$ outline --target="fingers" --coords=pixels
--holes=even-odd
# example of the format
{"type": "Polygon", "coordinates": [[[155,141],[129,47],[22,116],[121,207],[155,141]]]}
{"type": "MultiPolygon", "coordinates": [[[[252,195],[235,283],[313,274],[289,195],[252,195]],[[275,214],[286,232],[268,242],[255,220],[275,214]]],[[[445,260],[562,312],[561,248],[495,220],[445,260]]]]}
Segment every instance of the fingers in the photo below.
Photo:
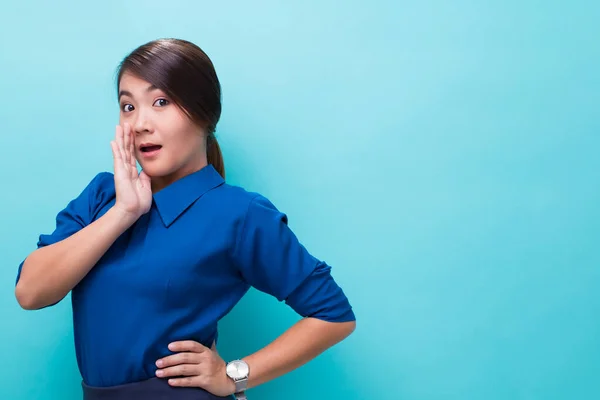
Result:
{"type": "Polygon", "coordinates": [[[131,179],[136,179],[138,175],[137,171],[136,160],[134,152],[134,140],[133,131],[129,123],[124,123],[124,145],[123,149],[126,156],[125,162],[127,166],[130,174],[131,179]]]}
{"type": "Polygon", "coordinates": [[[159,368],[163,368],[170,367],[182,364],[199,364],[202,359],[201,353],[185,352],[183,353],[179,353],[165,357],[157,361],[156,364],[159,368]]]}
{"type": "Polygon", "coordinates": [[[198,375],[199,371],[196,367],[200,364],[205,356],[203,353],[209,349],[197,342],[193,341],[182,341],[178,342],[173,342],[168,346],[171,351],[176,351],[177,353],[163,358],[156,361],[156,366],[161,369],[156,371],[158,377],[176,376],[198,375]]]}
{"type": "Polygon", "coordinates": [[[196,341],[186,340],[188,341],[181,341],[170,343],[168,347],[170,351],[178,351],[176,352],[188,351],[198,353],[200,353],[211,350],[196,341]]]}
{"type": "MultiPolygon", "coordinates": [[[[231,385],[235,385],[233,381],[227,377],[225,373],[226,365],[222,358],[214,351],[200,343],[190,340],[185,341],[179,341],[170,343],[168,347],[171,351],[178,352],[157,360],[156,365],[157,365],[156,376],[160,378],[168,378],[169,385],[174,386],[186,386],[203,388],[212,393],[223,396],[233,393],[231,385]]],[[[216,348],[215,341],[210,346],[216,348]]]]}
{"type": "Polygon", "coordinates": [[[169,377],[192,376],[196,376],[200,375],[199,366],[198,364],[181,364],[178,365],[162,369],[156,371],[156,375],[159,377],[169,377]]]}
{"type": "Polygon", "coordinates": [[[119,125],[117,125],[116,128],[115,139],[120,156],[119,159],[123,161],[127,160],[126,159],[125,153],[123,147],[123,143],[124,137],[123,128],[119,125]]]}
{"type": "Polygon", "coordinates": [[[130,163],[133,171],[137,171],[135,152],[135,135],[131,127],[127,122],[126,126],[128,127],[130,139],[129,151],[130,155],[130,163]]]}
{"type": "Polygon", "coordinates": [[[119,162],[121,161],[121,154],[118,148],[117,142],[113,140],[113,141],[110,142],[111,147],[113,156],[115,163],[115,165],[119,162]]]}
{"type": "Polygon", "coordinates": [[[129,125],[125,122],[123,129],[124,133],[123,134],[123,151],[125,156],[124,159],[126,164],[130,164],[131,159],[130,146],[130,132],[129,125]]]}
{"type": "Polygon", "coordinates": [[[149,176],[142,170],[139,174],[139,182],[141,182],[143,187],[151,187],[151,180],[149,176]]]}
{"type": "Polygon", "coordinates": [[[113,142],[111,142],[111,148],[113,148],[113,155],[115,162],[115,168],[119,168],[128,173],[131,179],[135,179],[138,175],[135,154],[135,141],[132,129],[129,123],[124,123],[123,126],[119,125],[116,126],[115,134],[115,138],[113,142]]]}
{"type": "Polygon", "coordinates": [[[121,169],[122,162],[121,158],[121,154],[118,148],[117,142],[113,140],[110,143],[113,156],[113,167],[115,174],[118,174],[121,169]]]}
{"type": "Polygon", "coordinates": [[[184,378],[180,378],[170,379],[169,378],[168,383],[173,386],[184,387],[197,387],[200,385],[195,381],[198,380],[194,377],[186,377],[184,378]]]}

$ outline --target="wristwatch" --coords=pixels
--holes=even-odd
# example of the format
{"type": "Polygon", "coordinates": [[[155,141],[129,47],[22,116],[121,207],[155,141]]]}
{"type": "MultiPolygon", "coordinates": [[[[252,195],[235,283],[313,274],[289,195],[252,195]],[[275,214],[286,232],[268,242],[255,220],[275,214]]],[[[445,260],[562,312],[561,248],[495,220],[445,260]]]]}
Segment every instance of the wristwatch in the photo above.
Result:
{"type": "Polygon", "coordinates": [[[245,393],[247,387],[249,372],[249,367],[247,363],[241,360],[234,360],[226,364],[226,372],[229,378],[231,378],[235,383],[235,391],[234,395],[236,400],[247,400],[245,393]]]}

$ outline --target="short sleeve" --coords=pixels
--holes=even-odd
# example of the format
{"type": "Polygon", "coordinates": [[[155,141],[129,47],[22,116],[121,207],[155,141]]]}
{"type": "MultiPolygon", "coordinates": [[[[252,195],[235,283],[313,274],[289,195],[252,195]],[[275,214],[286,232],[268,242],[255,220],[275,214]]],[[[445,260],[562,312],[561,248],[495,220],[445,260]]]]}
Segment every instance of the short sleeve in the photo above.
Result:
{"type": "MultiPolygon", "coordinates": [[[[103,172],[96,175],[84,189],[73,199],[68,203],[66,207],[57,214],[55,228],[52,233],[39,235],[37,246],[38,249],[58,242],[67,238],[80,230],[92,222],[98,207],[106,197],[106,190],[112,181],[112,173],[103,172]]],[[[22,268],[24,261],[22,261],[18,269],[16,281],[17,283],[20,277],[22,268]]]]}
{"type": "Polygon", "coordinates": [[[284,301],[302,316],[315,316],[322,319],[339,318],[353,319],[351,308],[344,294],[332,278],[329,266],[309,253],[288,225],[287,215],[278,210],[270,201],[259,194],[250,203],[233,252],[233,257],[243,279],[252,286],[261,291],[272,295],[280,301],[284,301]]]}

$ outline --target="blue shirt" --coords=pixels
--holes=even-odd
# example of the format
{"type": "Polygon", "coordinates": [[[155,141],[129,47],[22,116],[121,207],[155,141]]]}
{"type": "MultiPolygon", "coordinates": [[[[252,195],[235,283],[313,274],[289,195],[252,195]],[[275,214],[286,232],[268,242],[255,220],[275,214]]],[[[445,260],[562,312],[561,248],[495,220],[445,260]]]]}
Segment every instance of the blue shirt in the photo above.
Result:
{"type": "MultiPolygon", "coordinates": [[[[72,291],[75,347],[78,365],[84,382],[93,386],[111,386],[155,377],[156,360],[172,353],[166,348],[171,341],[196,340],[209,348],[217,338],[217,324],[236,304],[252,286],[285,302],[300,315],[334,322],[351,321],[356,319],[347,298],[330,274],[331,267],[310,254],[287,225],[287,215],[281,212],[264,196],[227,184],[212,166],[208,166],[181,179],[154,194],[151,209],[117,239],[96,265],[72,291]]],[[[57,215],[54,233],[39,235],[38,248],[63,240],[105,214],[116,203],[113,173],[102,172],[57,215]]],[[[18,281],[23,263],[20,264],[17,277],[18,281]]]]}

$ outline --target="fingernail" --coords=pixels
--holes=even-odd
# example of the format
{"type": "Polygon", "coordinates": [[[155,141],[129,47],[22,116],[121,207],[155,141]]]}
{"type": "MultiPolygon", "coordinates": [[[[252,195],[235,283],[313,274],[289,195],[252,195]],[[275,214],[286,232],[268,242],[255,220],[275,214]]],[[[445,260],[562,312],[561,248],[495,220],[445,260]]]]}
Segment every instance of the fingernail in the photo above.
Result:
{"type": "Polygon", "coordinates": [[[156,373],[157,376],[161,376],[163,375],[163,371],[161,370],[157,370],[156,373]]]}
{"type": "Polygon", "coordinates": [[[158,367],[162,367],[163,366],[163,362],[162,360],[158,360],[156,363],[156,364],[158,367]]]}

